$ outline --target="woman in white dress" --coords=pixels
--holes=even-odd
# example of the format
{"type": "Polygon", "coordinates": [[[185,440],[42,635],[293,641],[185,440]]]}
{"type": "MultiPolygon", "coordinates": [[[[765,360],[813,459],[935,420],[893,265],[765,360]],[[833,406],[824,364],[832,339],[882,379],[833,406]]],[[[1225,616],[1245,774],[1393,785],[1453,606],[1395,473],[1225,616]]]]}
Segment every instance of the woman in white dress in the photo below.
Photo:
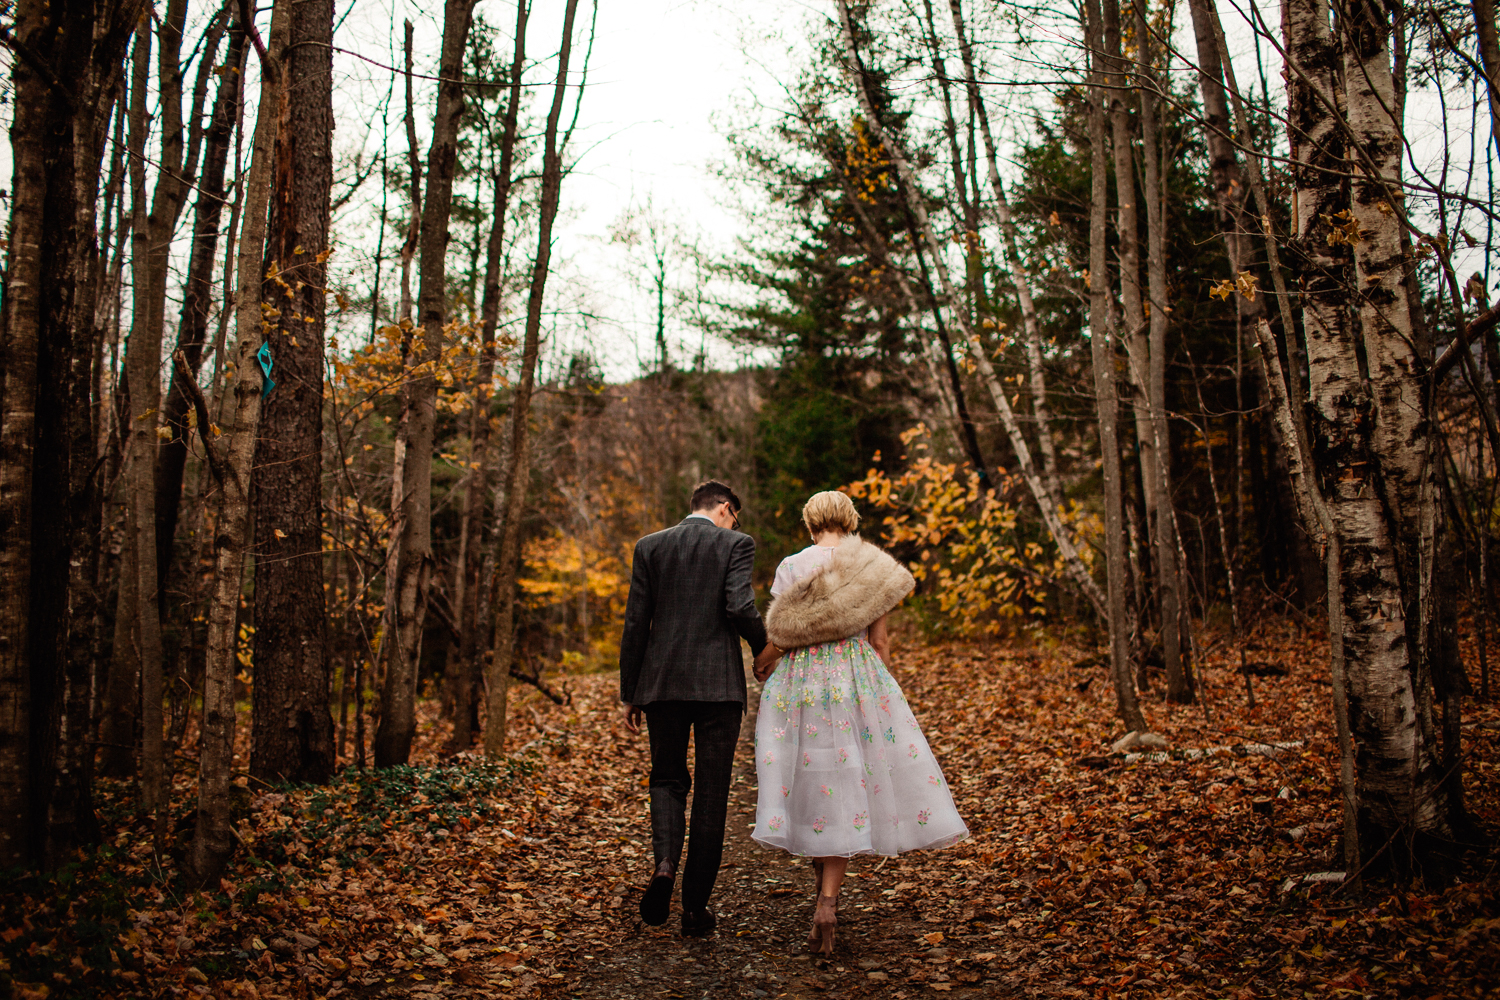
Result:
{"type": "Polygon", "coordinates": [[[766,622],[769,638],[783,654],[756,673],[763,683],[756,729],[756,759],[759,790],[754,840],[812,859],[818,882],[817,904],[808,947],[825,954],[832,954],[839,891],[850,857],[862,854],[895,855],[903,851],[944,848],[969,835],[953,803],[945,778],[900,688],[891,675],[887,615],[915,587],[911,574],[890,556],[854,535],[859,516],[848,496],[834,490],[813,495],[803,510],[803,521],[815,544],[783,560],[776,573],[766,622]]]}

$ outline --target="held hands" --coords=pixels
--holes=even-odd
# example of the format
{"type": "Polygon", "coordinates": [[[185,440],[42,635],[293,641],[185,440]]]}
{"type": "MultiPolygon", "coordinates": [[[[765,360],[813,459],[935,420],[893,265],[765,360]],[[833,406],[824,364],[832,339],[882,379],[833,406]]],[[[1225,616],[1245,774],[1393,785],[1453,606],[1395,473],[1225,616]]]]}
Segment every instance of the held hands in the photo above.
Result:
{"type": "Polygon", "coordinates": [[[772,643],[768,642],[760,653],[756,656],[753,665],[754,676],[758,682],[764,683],[774,672],[775,665],[782,651],[772,643]]]}

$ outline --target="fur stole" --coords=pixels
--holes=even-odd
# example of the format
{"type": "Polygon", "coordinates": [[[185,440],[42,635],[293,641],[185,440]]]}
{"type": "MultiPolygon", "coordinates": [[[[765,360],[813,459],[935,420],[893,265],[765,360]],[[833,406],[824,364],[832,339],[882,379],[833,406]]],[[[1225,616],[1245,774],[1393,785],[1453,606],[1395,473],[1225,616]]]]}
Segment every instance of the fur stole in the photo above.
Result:
{"type": "Polygon", "coordinates": [[[916,587],[912,574],[889,554],[851,534],[838,545],[829,564],[794,584],[772,601],[765,619],[769,639],[782,649],[792,649],[847,638],[858,633],[895,607],[916,587]]]}

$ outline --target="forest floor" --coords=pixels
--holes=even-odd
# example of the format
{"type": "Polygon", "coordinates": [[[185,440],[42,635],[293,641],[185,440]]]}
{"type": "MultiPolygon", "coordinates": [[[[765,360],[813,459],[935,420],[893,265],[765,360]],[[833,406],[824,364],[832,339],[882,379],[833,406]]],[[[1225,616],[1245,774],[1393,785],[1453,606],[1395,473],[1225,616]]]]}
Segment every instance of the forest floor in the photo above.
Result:
{"type": "MultiPolygon", "coordinates": [[[[729,844],[713,902],[719,928],[708,940],[681,939],[676,910],[663,928],[642,927],[636,905],[651,867],[646,791],[647,743],[620,726],[613,675],[557,678],[572,700],[557,706],[530,688],[514,687],[511,753],[503,762],[436,759],[447,730],[426,703],[414,766],[380,773],[346,770],[330,787],[256,790],[240,827],[245,846],[216,894],[177,890],[171,863],[154,867],[146,828],[132,816],[126,787],[101,789],[107,849],[58,876],[0,885],[0,981],[17,997],[427,998],[474,997],[598,1000],[851,997],[916,998],[943,991],[971,997],[1500,997],[1500,856],[1471,850],[1449,886],[1370,886],[1362,896],[1302,876],[1339,869],[1337,775],[1324,642],[1279,619],[1263,623],[1250,658],[1286,668],[1286,676],[1255,678],[1257,709],[1247,709],[1243,681],[1209,651],[1202,705],[1173,707],[1149,697],[1147,717],[1176,750],[1229,748],[1209,757],[1128,760],[1108,753],[1119,732],[1103,667],[1076,665],[1095,650],[1050,644],[924,643],[898,632],[894,670],[943,765],[972,838],[943,852],[854,861],[841,903],[838,946],[832,962],[804,954],[813,901],[810,866],[748,839],[754,811],[753,715],[746,717],[732,798],[729,844]]],[[[1468,806],[1491,839],[1500,827],[1500,709],[1467,704],[1465,779],[1468,806]]],[[[193,785],[188,774],[177,779],[179,815],[188,816],[193,785]]]]}

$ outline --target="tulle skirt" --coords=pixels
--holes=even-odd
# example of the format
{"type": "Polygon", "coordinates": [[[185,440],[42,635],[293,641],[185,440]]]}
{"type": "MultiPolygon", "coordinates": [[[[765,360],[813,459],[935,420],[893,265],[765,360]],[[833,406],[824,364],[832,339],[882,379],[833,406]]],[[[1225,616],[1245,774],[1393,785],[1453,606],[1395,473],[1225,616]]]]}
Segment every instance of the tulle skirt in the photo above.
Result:
{"type": "Polygon", "coordinates": [[[762,690],[756,730],[756,760],[759,792],[754,840],[802,856],[895,855],[904,851],[946,847],[969,836],[942,772],[900,688],[864,635],[796,650],[784,656],[762,690]]]}

